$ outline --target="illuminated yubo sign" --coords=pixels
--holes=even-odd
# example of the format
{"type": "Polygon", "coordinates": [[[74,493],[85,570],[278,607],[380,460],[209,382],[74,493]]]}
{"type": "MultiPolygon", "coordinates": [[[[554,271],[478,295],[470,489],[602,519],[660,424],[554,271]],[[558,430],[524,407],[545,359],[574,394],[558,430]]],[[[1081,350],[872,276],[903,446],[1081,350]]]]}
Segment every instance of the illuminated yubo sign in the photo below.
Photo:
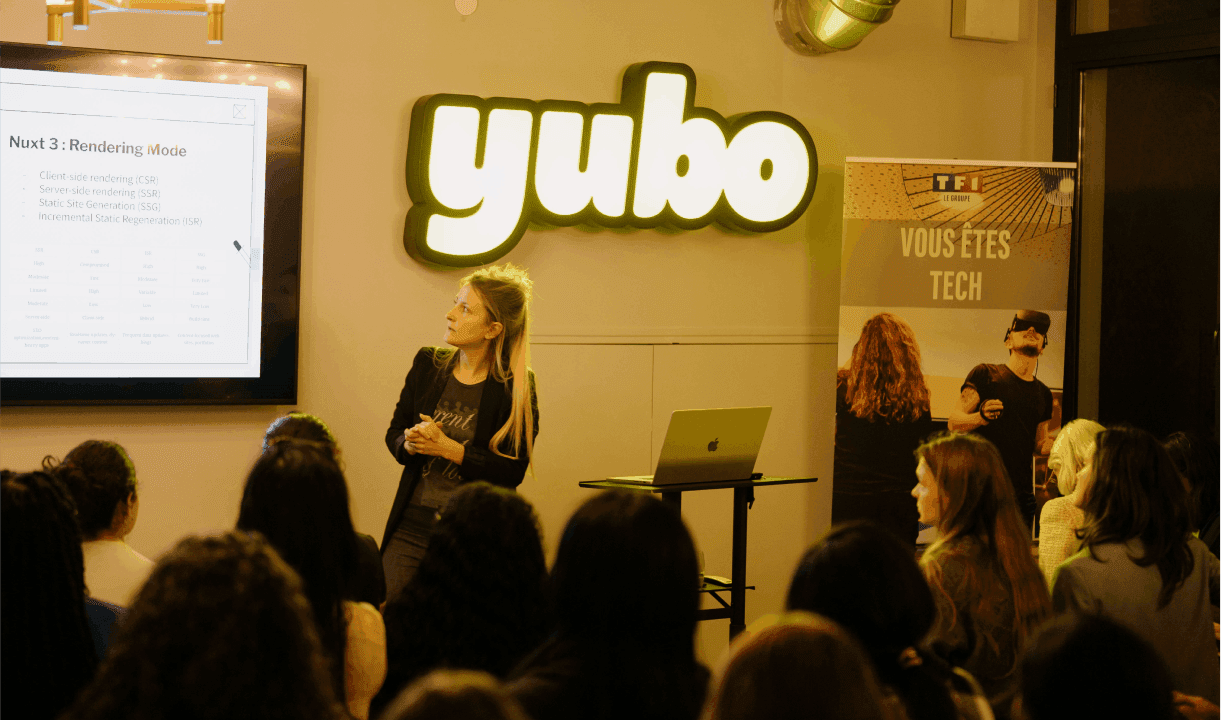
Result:
{"type": "Polygon", "coordinates": [[[817,156],[810,134],[793,118],[779,112],[753,112],[727,120],[710,109],[694,107],[695,75],[687,65],[653,62],[631,66],[624,76],[621,104],[593,104],[440,94],[420,99],[413,110],[408,150],[407,185],[413,203],[405,228],[405,245],[411,256],[443,266],[462,267],[484,264],[503,256],[519,241],[530,221],[555,226],[655,227],[663,224],[691,230],[715,222],[742,230],[766,233],[793,223],[809,205],[817,177],[817,156]]]}

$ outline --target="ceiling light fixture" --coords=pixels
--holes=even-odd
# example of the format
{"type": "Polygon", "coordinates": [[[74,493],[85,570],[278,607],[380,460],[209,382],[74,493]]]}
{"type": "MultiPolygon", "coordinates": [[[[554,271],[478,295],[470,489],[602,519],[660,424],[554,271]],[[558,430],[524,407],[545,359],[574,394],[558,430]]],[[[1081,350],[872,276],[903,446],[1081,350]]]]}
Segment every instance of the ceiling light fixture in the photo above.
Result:
{"type": "Polygon", "coordinates": [[[74,30],[87,30],[90,24],[91,14],[134,12],[160,14],[207,16],[207,44],[221,44],[223,40],[223,27],[225,0],[211,0],[207,2],[191,2],[183,0],[47,0],[47,14],[48,18],[47,45],[61,45],[63,41],[63,26],[65,16],[72,16],[74,30]]]}

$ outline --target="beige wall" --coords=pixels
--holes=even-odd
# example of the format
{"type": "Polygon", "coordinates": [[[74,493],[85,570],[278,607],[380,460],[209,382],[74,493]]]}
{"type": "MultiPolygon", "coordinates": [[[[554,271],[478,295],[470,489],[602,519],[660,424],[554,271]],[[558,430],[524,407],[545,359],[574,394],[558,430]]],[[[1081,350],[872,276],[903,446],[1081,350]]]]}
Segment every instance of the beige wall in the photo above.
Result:
{"type": "MultiPolygon", "coordinates": [[[[819,58],[798,57],[783,46],[772,25],[772,1],[483,0],[475,14],[463,19],[448,0],[347,4],[299,0],[233,0],[227,5],[225,45],[206,46],[202,18],[94,15],[90,31],[64,30],[67,45],[298,63],[308,65],[302,295],[300,408],[327,418],[344,446],[357,526],[379,538],[399,471],[381,441],[414,349],[440,341],[444,314],[460,272],[429,270],[408,258],[400,242],[408,200],[403,179],[409,112],[417,97],[436,92],[616,103],[623,69],[635,61],[664,60],[688,63],[698,76],[697,103],[726,115],[764,109],[791,113],[810,130],[822,165],[813,203],[799,222],[775,234],[743,237],[712,228],[694,232],[531,230],[507,259],[529,267],[537,286],[535,368],[540,379],[541,431],[536,454],[536,474],[521,489],[541,511],[550,552],[568,514],[587,494],[576,481],[649,470],[673,408],[772,403],[775,409],[758,467],[769,474],[820,476],[818,484],[761,490],[751,516],[748,620],[780,609],[794,561],[829,520],[843,162],[845,155],[1050,161],[1054,2],[1024,0],[1020,43],[996,44],[950,39],[950,0],[899,4],[894,18],[853,51],[819,58]]],[[[5,409],[0,417],[0,466],[23,470],[92,436],[113,439],[128,447],[141,477],[142,513],[131,544],[155,557],[184,534],[232,526],[243,479],[267,424],[287,407],[5,409]]],[[[689,496],[683,508],[713,574],[728,574],[729,496],[723,492],[689,496]]],[[[3,40],[42,43],[46,24],[41,2],[1,0],[3,40]]],[[[724,646],[725,621],[704,625],[700,649],[710,662],[724,646]]]]}

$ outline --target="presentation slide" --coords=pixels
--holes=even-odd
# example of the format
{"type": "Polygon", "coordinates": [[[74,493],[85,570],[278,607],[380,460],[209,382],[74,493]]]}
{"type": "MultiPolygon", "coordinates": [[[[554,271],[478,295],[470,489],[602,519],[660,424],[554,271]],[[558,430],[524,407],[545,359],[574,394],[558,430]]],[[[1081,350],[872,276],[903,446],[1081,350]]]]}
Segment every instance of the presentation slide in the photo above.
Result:
{"type": "Polygon", "coordinates": [[[234,378],[259,376],[267,111],[267,87],[8,69],[0,72],[0,378],[234,378]]]}

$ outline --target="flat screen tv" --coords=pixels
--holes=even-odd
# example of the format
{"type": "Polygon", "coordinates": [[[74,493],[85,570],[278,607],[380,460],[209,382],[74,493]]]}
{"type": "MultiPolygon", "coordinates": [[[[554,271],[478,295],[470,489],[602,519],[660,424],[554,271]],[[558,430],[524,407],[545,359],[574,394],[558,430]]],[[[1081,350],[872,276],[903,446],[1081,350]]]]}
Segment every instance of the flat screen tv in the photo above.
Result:
{"type": "Polygon", "coordinates": [[[10,43],[0,43],[0,401],[3,405],[296,404],[297,386],[305,66],[10,43]]]}

